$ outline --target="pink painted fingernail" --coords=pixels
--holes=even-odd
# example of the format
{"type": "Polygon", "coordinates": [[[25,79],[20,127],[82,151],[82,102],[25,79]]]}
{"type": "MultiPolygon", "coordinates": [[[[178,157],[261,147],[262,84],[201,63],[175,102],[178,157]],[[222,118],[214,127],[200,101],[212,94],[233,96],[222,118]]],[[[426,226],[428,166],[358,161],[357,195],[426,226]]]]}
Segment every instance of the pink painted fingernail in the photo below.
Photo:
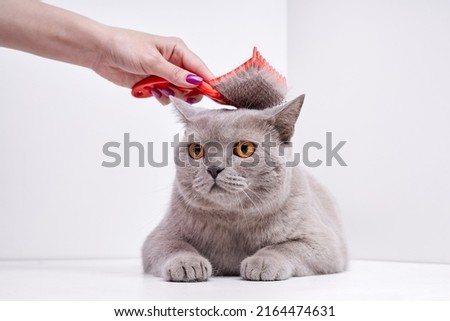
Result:
{"type": "Polygon", "coordinates": [[[192,97],[190,97],[186,99],[186,102],[190,104],[193,104],[197,102],[197,99],[192,97]]]}
{"type": "Polygon", "coordinates": [[[161,92],[157,89],[153,88],[152,90],[151,88],[151,92],[154,97],[159,99],[159,98],[163,97],[162,96],[161,92]]]}
{"type": "Polygon", "coordinates": [[[168,88],[161,88],[160,90],[164,95],[169,96],[174,96],[175,94],[175,93],[172,89],[168,88]]]}
{"type": "Polygon", "coordinates": [[[204,79],[199,76],[194,74],[190,74],[186,76],[186,82],[187,82],[194,85],[200,85],[204,79]]]}

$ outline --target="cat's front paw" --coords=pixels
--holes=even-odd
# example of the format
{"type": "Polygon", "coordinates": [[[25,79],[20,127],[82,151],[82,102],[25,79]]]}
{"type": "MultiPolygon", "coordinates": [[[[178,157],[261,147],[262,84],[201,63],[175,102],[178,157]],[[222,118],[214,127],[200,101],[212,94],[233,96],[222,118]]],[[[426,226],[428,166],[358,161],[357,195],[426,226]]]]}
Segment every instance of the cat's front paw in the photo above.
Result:
{"type": "Polygon", "coordinates": [[[186,253],[188,254],[179,254],[169,258],[163,268],[163,277],[168,281],[181,282],[185,282],[206,281],[212,272],[212,267],[209,261],[201,256],[197,254],[186,253]]]}
{"type": "Polygon", "coordinates": [[[271,281],[284,280],[292,276],[292,270],[288,262],[285,262],[282,258],[278,258],[274,256],[264,255],[255,255],[247,258],[241,262],[241,275],[244,279],[248,280],[257,281],[271,281]]]}

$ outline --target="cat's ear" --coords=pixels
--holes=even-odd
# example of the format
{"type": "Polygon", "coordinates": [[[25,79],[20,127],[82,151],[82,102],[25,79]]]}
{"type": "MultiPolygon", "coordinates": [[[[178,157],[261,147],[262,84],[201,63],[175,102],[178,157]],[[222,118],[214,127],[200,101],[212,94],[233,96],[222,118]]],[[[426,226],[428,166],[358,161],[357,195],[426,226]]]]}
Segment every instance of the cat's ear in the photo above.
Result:
{"type": "Polygon", "coordinates": [[[265,109],[264,112],[266,113],[265,117],[276,129],[279,135],[282,142],[286,142],[290,140],[293,135],[295,127],[295,124],[299,115],[304,101],[305,95],[301,95],[293,100],[281,106],[265,109]]]}
{"type": "Polygon", "coordinates": [[[176,109],[178,112],[179,118],[183,123],[187,123],[199,112],[199,108],[198,107],[194,107],[186,102],[178,98],[171,96],[169,97],[173,105],[176,109]]]}

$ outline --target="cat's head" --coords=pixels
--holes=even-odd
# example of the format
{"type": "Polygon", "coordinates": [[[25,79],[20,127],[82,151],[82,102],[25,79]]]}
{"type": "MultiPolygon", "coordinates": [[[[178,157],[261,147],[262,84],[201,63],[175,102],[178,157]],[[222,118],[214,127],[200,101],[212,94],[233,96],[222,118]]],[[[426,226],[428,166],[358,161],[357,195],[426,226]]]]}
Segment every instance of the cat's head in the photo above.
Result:
{"type": "Polygon", "coordinates": [[[286,159],[282,154],[282,149],[290,140],[294,132],[295,123],[299,115],[304,99],[303,95],[286,104],[262,110],[241,109],[231,110],[210,110],[192,106],[174,97],[172,101],[177,110],[181,120],[185,125],[185,136],[175,154],[175,161],[177,165],[176,184],[184,200],[194,207],[209,209],[242,211],[251,212],[273,204],[287,193],[289,173],[286,167],[286,159]]]}

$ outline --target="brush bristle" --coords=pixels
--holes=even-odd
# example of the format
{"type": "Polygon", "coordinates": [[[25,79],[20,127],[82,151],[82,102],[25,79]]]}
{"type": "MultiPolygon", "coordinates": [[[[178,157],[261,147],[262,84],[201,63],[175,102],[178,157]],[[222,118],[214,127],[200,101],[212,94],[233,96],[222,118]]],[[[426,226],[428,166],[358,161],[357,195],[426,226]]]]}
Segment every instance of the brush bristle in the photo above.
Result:
{"type": "Polygon", "coordinates": [[[230,103],[230,104],[239,108],[259,109],[263,109],[275,106],[285,102],[285,98],[287,91],[286,79],[281,75],[271,66],[267,62],[254,47],[253,57],[242,65],[225,75],[211,81],[211,85],[225,97],[230,103]]]}

